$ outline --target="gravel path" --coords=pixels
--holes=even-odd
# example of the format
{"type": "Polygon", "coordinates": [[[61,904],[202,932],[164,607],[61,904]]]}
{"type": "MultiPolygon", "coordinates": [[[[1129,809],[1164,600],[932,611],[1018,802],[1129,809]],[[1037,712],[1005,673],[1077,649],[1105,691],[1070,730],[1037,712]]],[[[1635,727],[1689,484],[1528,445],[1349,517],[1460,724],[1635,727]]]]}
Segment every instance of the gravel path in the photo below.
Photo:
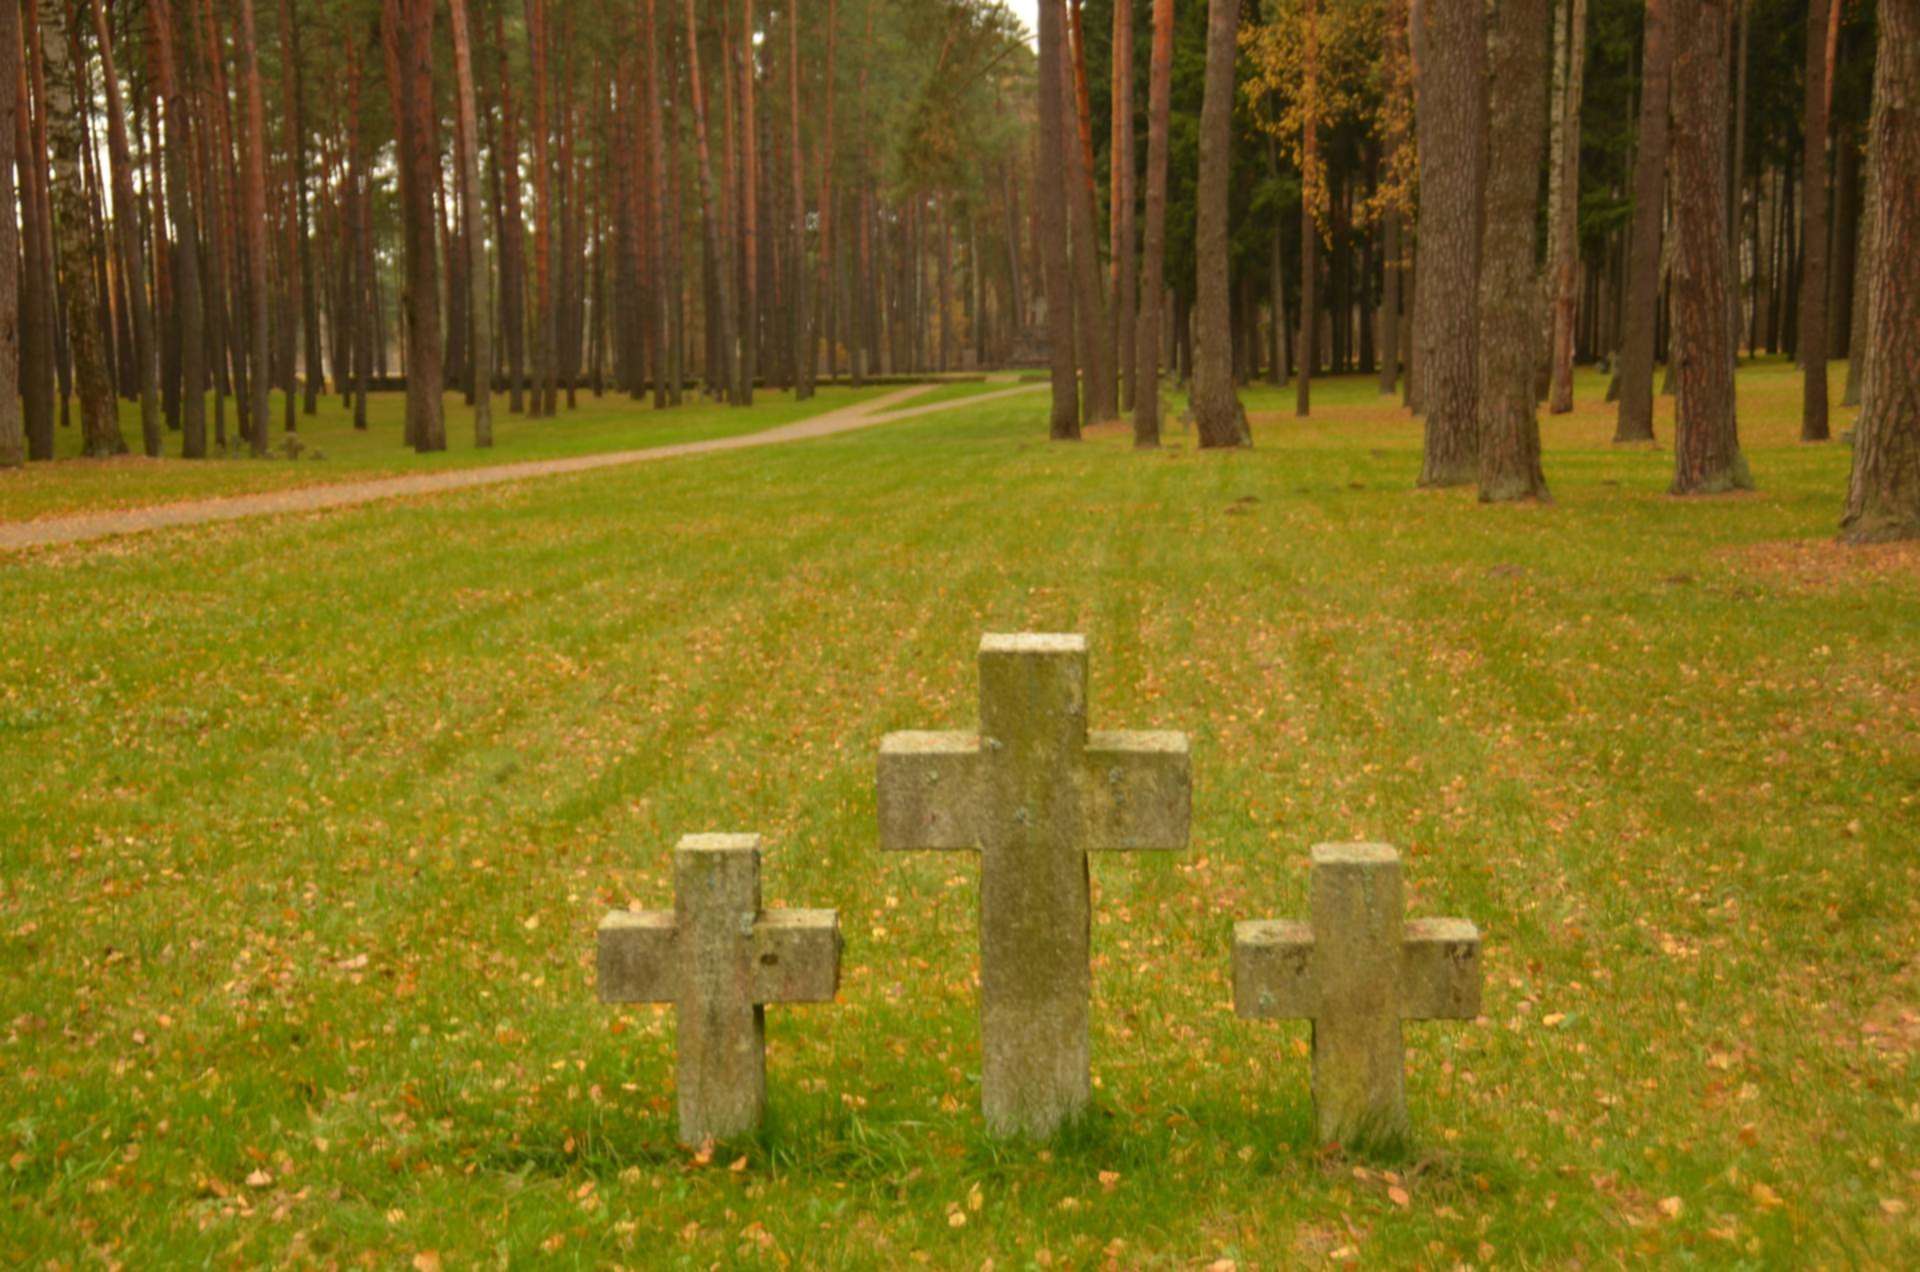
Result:
{"type": "Polygon", "coordinates": [[[352,506],[389,499],[425,495],[678,457],[779,444],[827,436],[1038,390],[1044,385],[1030,384],[893,410],[900,403],[926,391],[926,386],[908,387],[853,405],[758,432],[684,443],[558,459],[503,463],[490,466],[303,487],[289,490],[0,524],[0,552],[86,541],[173,527],[352,506]]]}

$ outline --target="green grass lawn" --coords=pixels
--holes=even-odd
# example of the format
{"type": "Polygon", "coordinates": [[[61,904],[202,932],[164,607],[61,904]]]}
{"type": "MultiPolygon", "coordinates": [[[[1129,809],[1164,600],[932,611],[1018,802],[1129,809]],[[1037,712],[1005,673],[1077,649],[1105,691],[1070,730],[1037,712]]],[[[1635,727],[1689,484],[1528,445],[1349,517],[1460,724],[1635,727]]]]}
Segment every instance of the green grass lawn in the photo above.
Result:
{"type": "Polygon", "coordinates": [[[404,394],[370,395],[368,429],[356,430],[338,395],[322,395],[316,416],[298,416],[298,435],[305,452],[290,461],[283,453],[283,394],[272,394],[272,460],[252,459],[234,431],[232,404],[228,403],[229,457],[195,461],[179,460],[180,435],[167,434],[164,458],[155,462],[138,453],[141,442],[137,403],[120,403],[123,434],[136,454],[109,460],[83,459],[76,404],[73,427],[55,430],[57,462],[0,472],[0,521],[21,520],[78,512],[267,491],[403,473],[552,458],[679,443],[768,428],[899,390],[897,386],[822,386],[811,400],[797,402],[790,393],[760,391],[753,410],[741,410],[708,401],[691,389],[680,406],[657,411],[646,401],[611,392],[597,398],[583,388],[576,407],[545,420],[508,413],[504,395],[494,397],[494,447],[482,450],[473,445],[472,409],[455,393],[444,395],[448,450],[422,455],[403,445],[404,394]]]}
{"type": "Polygon", "coordinates": [[[1382,1264],[1914,1266],[1920,1249],[1920,557],[1833,547],[1848,451],[1793,443],[1791,369],[1768,365],[1742,375],[1755,496],[1673,501],[1664,451],[1611,449],[1600,405],[1546,423],[1551,507],[1481,507],[1469,491],[1417,492],[1418,427],[1356,380],[1322,385],[1309,423],[1255,392],[1256,450],[1202,455],[1177,428],[1163,453],[1136,455],[1117,426],[1076,447],[1045,442],[1043,394],[823,440],[305,517],[222,525],[13,557],[0,569],[0,1263],[274,1263],[660,1265],[1052,1266],[1382,1264]],[[876,850],[874,752],[890,728],[972,728],[981,630],[1081,630],[1091,639],[1093,725],[1190,731],[1195,778],[1191,851],[1095,860],[1094,1111],[1051,1146],[990,1141],[978,1119],[974,861],[876,850]],[[1486,937],[1484,1018],[1407,1027],[1412,1144],[1391,1158],[1339,1156],[1311,1142],[1305,1024],[1237,1021],[1229,1007],[1232,921],[1306,914],[1308,845],[1363,837],[1403,847],[1411,913],[1473,917],[1486,937]],[[591,975],[595,923],[611,905],[669,906],[673,840],[709,828],[762,832],[769,904],[838,907],[847,941],[839,1003],[768,1010],[771,1117],[762,1136],[698,1160],[674,1147],[672,1009],[598,1005],[591,975]]]}

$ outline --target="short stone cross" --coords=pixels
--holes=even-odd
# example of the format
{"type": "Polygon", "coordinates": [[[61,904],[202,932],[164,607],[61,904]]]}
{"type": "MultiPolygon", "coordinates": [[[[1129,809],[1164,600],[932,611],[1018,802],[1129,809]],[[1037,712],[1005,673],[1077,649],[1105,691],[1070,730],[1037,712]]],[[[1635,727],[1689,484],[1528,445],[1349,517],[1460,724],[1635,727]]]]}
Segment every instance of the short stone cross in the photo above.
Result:
{"type": "Polygon", "coordinates": [[[1403,1019],[1471,1019],[1479,1014],[1481,979],[1479,932],[1471,921],[1450,918],[1403,921],[1402,875],[1397,850],[1380,844],[1322,844],[1312,849],[1311,923],[1288,920],[1239,922],[1234,929],[1233,965],[1236,1014],[1252,1018],[1310,1018],[1313,1022],[1312,1085],[1319,1141],[1351,1143],[1397,1136],[1405,1132],[1403,1019]]]}
{"type": "Polygon", "coordinates": [[[982,854],[980,897],[982,1076],[984,1118],[994,1133],[1045,1136],[1084,1107],[1089,1095],[1090,896],[1087,854],[1090,850],[1178,850],[1187,844],[1190,808],[1190,767],[1186,736],[1176,732],[1088,732],[1085,642],[1081,635],[987,634],[979,646],[980,732],[893,732],[880,745],[877,797],[881,847],[886,850],[975,850],[982,854]]]}
{"type": "Polygon", "coordinates": [[[759,1124],[765,1100],[764,1003],[832,1001],[838,989],[840,942],[836,910],[761,910],[759,837],[753,834],[685,835],[675,849],[675,907],[673,911],[614,911],[603,918],[598,931],[598,991],[602,1002],[674,1002],[677,1008],[679,1136],[690,1146],[743,1134],[759,1124]]]}

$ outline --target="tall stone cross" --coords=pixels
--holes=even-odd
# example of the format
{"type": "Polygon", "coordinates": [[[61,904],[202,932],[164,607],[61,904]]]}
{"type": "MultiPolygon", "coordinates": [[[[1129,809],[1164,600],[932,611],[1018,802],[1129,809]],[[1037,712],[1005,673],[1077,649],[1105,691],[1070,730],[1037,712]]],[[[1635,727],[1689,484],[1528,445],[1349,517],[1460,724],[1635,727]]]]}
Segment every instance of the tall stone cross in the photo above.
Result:
{"type": "Polygon", "coordinates": [[[674,1002],[677,1008],[679,1137],[688,1146],[743,1134],[758,1125],[765,1105],[764,1003],[832,1001],[838,988],[840,944],[837,912],[830,910],[761,910],[759,835],[750,834],[684,835],[675,849],[675,907],[673,911],[614,911],[603,919],[598,930],[598,992],[604,1002],[674,1002]]]}
{"type": "Polygon", "coordinates": [[[1253,1018],[1310,1018],[1313,1022],[1312,1085],[1319,1141],[1349,1143],[1397,1136],[1405,1132],[1403,1020],[1470,1019],[1478,1015],[1481,989],[1480,936],[1473,922],[1454,918],[1403,920],[1402,875],[1397,850],[1380,844],[1331,844],[1312,848],[1311,923],[1288,920],[1239,922],[1234,931],[1233,965],[1236,1014],[1253,1018]]]}
{"type": "Polygon", "coordinates": [[[883,739],[878,762],[878,817],[884,850],[972,850],[981,853],[980,917],[983,1115],[994,1133],[1045,1136],[1084,1107],[1089,1095],[1090,897],[1087,852],[1103,850],[1179,850],[1188,840],[1191,782],[1187,739],[1178,732],[1088,732],[1085,642],[1081,635],[987,634],[979,646],[980,732],[896,732],[883,739]]]}

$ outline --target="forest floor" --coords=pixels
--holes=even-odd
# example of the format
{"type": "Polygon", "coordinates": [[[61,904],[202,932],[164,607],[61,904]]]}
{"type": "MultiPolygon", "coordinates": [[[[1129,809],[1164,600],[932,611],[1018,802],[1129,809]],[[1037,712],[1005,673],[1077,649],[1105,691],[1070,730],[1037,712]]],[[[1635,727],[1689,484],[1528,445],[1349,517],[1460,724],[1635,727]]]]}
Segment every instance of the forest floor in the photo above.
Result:
{"type": "Polygon", "coordinates": [[[1482,507],[1470,491],[1415,492],[1420,430],[1359,380],[1320,384],[1311,422],[1272,389],[1250,392],[1256,448],[1203,455],[1176,425],[1163,452],[1137,455],[1117,428],[1076,447],[1045,442],[1043,405],[1017,397],[821,440],[343,510],[38,550],[0,565],[0,1262],[736,1265],[995,1266],[1421,1264],[1920,1265],[1920,554],[1834,548],[1849,451],[1794,442],[1792,371],[1769,365],[1742,373],[1743,427],[1757,494],[1672,500],[1664,449],[1615,450],[1602,406],[1545,424],[1551,506],[1482,507]],[[981,631],[1081,630],[1091,641],[1091,724],[1189,731],[1195,776],[1191,849],[1094,861],[1094,1109],[1049,1146],[990,1140],[979,1117],[975,861],[876,850],[874,754],[888,729],[973,727],[981,631]],[[1305,915],[1309,845],[1364,837],[1404,848],[1410,913],[1472,917],[1486,936],[1484,1016],[1407,1026],[1411,1142],[1385,1157],[1325,1152],[1311,1137],[1306,1024],[1233,1017],[1228,948],[1234,919],[1305,915]],[[594,927],[610,906],[670,906],[673,840],[707,828],[762,832],[769,905],[838,907],[847,941],[838,1003],[768,1009],[770,1119],[762,1135],[699,1157],[674,1148],[673,1010],[595,1002],[594,927]]]}

